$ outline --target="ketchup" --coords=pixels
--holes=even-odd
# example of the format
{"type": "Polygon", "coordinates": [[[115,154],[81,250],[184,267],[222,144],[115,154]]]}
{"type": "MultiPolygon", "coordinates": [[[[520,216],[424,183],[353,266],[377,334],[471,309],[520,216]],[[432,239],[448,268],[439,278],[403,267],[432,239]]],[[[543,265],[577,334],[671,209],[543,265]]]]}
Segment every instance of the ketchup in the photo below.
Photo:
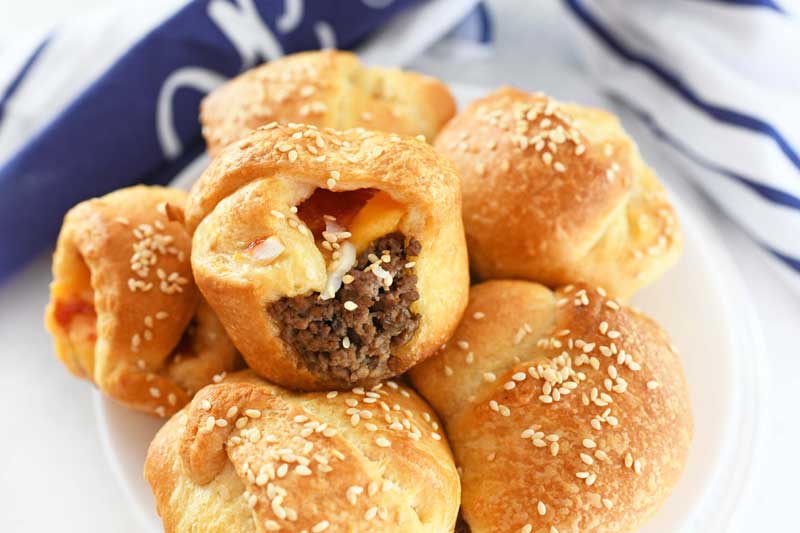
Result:
{"type": "Polygon", "coordinates": [[[64,328],[68,328],[75,316],[79,315],[96,316],[95,310],[93,304],[77,298],[68,300],[56,300],[54,315],[57,323],[64,328]]]}

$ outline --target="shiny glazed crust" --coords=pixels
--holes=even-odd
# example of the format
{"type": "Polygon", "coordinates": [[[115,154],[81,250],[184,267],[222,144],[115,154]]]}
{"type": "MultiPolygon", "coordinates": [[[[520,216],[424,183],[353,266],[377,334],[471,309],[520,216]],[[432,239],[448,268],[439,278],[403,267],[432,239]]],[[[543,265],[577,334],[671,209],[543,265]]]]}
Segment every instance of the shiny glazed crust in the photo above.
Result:
{"type": "Polygon", "coordinates": [[[202,302],[190,272],[190,238],[179,218],[187,194],[178,190],[160,187],[135,186],[77,204],[65,217],[53,259],[53,278],[50,301],[45,312],[46,325],[54,338],[57,356],[73,374],[93,382],[107,395],[134,409],[162,416],[169,416],[186,403],[197,390],[212,381],[212,377],[232,368],[236,357],[235,349],[211,309],[202,302]],[[191,322],[191,332],[184,335],[191,322]]]}
{"type": "Polygon", "coordinates": [[[357,532],[362,531],[451,532],[457,518],[460,493],[459,480],[448,445],[430,408],[410,389],[393,381],[372,388],[328,393],[293,393],[262,380],[248,371],[232,375],[222,383],[203,388],[187,407],[163,426],[150,446],[145,466],[145,477],[151,485],[166,532],[257,532],[270,531],[357,532]]]}
{"type": "Polygon", "coordinates": [[[560,103],[539,94],[532,94],[510,88],[504,88],[471,104],[446,125],[435,142],[436,148],[453,161],[463,181],[463,214],[472,270],[480,279],[523,278],[553,287],[580,280],[603,287],[617,297],[626,297],[655,279],[676,262],[683,242],[677,218],[660,183],[613,115],[601,110],[560,103]]]}
{"type": "Polygon", "coordinates": [[[215,156],[227,145],[243,137],[253,129],[273,121],[302,123],[339,129],[359,127],[408,135],[423,135],[432,140],[440,129],[455,113],[455,103],[447,87],[436,79],[416,73],[386,68],[369,68],[362,65],[353,53],[327,50],[293,54],[252,69],[221,86],[204,99],[201,108],[201,119],[209,153],[215,156]]]}
{"type": "Polygon", "coordinates": [[[473,533],[519,531],[549,533],[554,526],[560,533],[583,532],[635,531],[658,510],[677,482],[686,460],[693,429],[688,393],[680,361],[665,333],[651,319],[586,285],[568,286],[553,292],[540,285],[522,281],[489,281],[473,287],[463,321],[443,351],[410,371],[414,385],[442,417],[462,478],[462,513],[473,533]]]}
{"type": "Polygon", "coordinates": [[[391,134],[353,130],[342,132],[298,125],[274,125],[262,128],[221,152],[191,190],[186,210],[187,227],[194,229],[192,263],[198,286],[217,313],[233,341],[254,371],[276,383],[305,390],[323,390],[354,385],[329,376],[313,374],[303,366],[295,350],[281,339],[279,326],[266,310],[268,304],[279,299],[322,291],[326,278],[326,263],[307,227],[291,212],[318,188],[339,191],[371,188],[388,194],[407,209],[397,229],[423,246],[414,266],[420,298],[411,307],[422,317],[413,337],[393,353],[388,366],[394,376],[433,353],[450,336],[466,304],[468,292],[468,266],[461,219],[459,181],[451,165],[424,142],[391,134]],[[243,253],[250,243],[276,235],[286,248],[279,257],[267,265],[243,253]]]}

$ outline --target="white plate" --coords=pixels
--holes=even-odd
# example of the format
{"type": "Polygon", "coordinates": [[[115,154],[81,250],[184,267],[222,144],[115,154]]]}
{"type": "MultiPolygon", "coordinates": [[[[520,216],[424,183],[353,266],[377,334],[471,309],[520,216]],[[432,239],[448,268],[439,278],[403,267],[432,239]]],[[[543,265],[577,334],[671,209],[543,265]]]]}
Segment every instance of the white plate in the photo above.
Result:
{"type": "MultiPolygon", "coordinates": [[[[684,253],[677,265],[660,280],[637,295],[633,302],[659,321],[669,332],[681,351],[692,400],[695,420],[695,437],[684,475],[666,505],[644,529],[644,533],[688,531],[727,532],[731,517],[746,485],[753,463],[760,409],[763,404],[760,376],[763,354],[760,332],[734,264],[702,210],[702,204],[693,191],[676,183],[671,192],[685,235],[684,253]]],[[[148,445],[161,423],[147,416],[132,412],[95,393],[95,403],[98,429],[107,457],[116,476],[129,497],[147,531],[161,530],[149,488],[143,479],[142,469],[148,445]]],[[[198,176],[208,161],[201,157],[177,179],[175,183],[185,186],[198,176]]],[[[462,104],[483,91],[457,86],[454,91],[462,104]]]]}

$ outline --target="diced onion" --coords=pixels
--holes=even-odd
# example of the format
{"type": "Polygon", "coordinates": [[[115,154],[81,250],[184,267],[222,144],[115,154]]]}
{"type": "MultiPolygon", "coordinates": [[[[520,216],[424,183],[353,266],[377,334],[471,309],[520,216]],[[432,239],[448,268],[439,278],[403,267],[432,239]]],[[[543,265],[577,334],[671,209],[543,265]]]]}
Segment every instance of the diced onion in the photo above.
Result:
{"type": "Polygon", "coordinates": [[[379,264],[375,263],[371,268],[374,275],[382,280],[385,286],[390,287],[393,281],[393,278],[391,274],[380,266],[379,264]]]}
{"type": "Polygon", "coordinates": [[[279,238],[273,235],[259,243],[249,250],[249,254],[255,259],[268,264],[274,261],[285,249],[285,247],[279,238]]]}
{"type": "Polygon", "coordinates": [[[350,242],[342,242],[339,249],[340,255],[333,269],[328,275],[326,286],[319,299],[326,300],[333,298],[343,283],[342,280],[347,273],[356,263],[356,249],[350,242]]]}
{"type": "Polygon", "coordinates": [[[346,230],[334,220],[326,220],[326,232],[331,233],[340,233],[346,230]]]}

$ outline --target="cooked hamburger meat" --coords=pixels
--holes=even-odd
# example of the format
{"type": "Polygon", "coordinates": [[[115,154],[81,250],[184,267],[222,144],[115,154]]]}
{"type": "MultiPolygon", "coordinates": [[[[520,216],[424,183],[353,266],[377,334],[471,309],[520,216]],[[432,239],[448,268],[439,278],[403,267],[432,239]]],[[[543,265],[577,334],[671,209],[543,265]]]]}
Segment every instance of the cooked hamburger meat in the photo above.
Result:
{"type": "Polygon", "coordinates": [[[395,232],[375,240],[358,258],[356,265],[347,273],[353,280],[341,286],[333,299],[321,300],[318,293],[282,299],[270,305],[269,311],[281,326],[281,337],[296,350],[306,368],[317,374],[336,377],[347,383],[370,377],[380,379],[391,375],[390,364],[392,350],[410,340],[418,326],[420,317],[409,308],[419,297],[416,286],[417,280],[413,267],[406,269],[406,264],[421,251],[421,244],[411,237],[407,245],[403,233],[395,232]],[[382,272],[371,265],[377,260],[378,266],[392,277],[389,287],[374,271],[382,272]],[[381,259],[388,255],[388,263],[381,259]]]}

